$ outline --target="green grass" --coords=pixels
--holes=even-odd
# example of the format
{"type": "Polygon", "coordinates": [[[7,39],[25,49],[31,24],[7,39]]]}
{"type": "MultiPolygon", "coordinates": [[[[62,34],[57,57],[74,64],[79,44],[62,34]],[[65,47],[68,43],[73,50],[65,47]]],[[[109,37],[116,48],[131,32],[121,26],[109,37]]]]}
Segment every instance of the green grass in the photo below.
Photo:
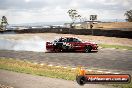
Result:
{"type": "MultiPolygon", "coordinates": [[[[0,69],[3,69],[16,72],[29,74],[42,76],[54,78],[58,78],[68,80],[75,80],[76,76],[79,72],[79,68],[75,69],[70,68],[72,67],[66,67],[68,68],[53,66],[49,66],[45,64],[41,65],[41,64],[30,63],[32,62],[26,61],[18,60],[10,58],[0,58],[0,69]]],[[[87,74],[98,74],[97,72],[93,72],[94,71],[90,72],[87,72],[87,74]]],[[[99,73],[101,74],[102,74],[104,73],[99,73]]]]}
{"type": "Polygon", "coordinates": [[[113,45],[103,44],[99,44],[99,46],[101,46],[103,48],[110,48],[123,49],[132,50],[132,47],[128,46],[117,45],[113,45]]]}
{"type": "Polygon", "coordinates": [[[4,69],[7,70],[21,73],[25,73],[29,74],[42,76],[54,78],[58,78],[68,80],[75,80],[76,74],[77,74],[76,72],[78,71],[74,70],[73,70],[69,67],[70,68],[57,67],[45,65],[36,64],[25,61],[23,61],[12,59],[8,59],[2,58],[4,59],[0,59],[0,69],[4,69]]]}

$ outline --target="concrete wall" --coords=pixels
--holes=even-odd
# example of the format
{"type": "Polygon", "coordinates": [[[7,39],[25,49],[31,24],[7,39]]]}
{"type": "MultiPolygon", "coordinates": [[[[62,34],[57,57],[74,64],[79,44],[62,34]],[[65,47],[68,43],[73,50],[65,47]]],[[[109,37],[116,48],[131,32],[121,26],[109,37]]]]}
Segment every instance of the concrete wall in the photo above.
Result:
{"type": "Polygon", "coordinates": [[[91,35],[102,36],[117,37],[128,38],[132,38],[132,31],[128,31],[116,30],[112,30],[114,29],[110,30],[96,29],[75,29],[63,28],[57,29],[59,28],[51,28],[53,29],[49,28],[44,28],[46,29],[42,28],[44,29],[31,29],[17,30],[14,32],[21,33],[59,33],[68,34],[72,34],[87,35],[91,35]]]}

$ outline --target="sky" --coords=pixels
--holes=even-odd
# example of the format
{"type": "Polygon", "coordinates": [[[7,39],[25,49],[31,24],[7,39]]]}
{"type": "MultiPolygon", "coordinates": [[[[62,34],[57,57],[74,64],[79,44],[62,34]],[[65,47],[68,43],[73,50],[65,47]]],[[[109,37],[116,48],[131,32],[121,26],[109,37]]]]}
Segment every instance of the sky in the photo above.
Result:
{"type": "Polygon", "coordinates": [[[76,9],[80,15],[84,18],[87,18],[89,21],[89,16],[91,15],[95,15],[99,16],[97,18],[98,20],[107,19],[125,19],[124,13],[128,10],[132,9],[132,0],[0,0],[0,17],[4,16],[3,15],[7,17],[9,25],[10,24],[14,24],[27,23],[44,22],[53,22],[68,21],[68,22],[72,21],[68,15],[67,11],[70,9],[76,9]]]}

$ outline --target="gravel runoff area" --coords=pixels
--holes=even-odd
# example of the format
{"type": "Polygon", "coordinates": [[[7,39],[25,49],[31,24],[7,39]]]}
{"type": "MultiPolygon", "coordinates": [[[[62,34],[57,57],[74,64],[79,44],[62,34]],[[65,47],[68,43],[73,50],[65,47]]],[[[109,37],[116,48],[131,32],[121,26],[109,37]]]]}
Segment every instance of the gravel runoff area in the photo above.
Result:
{"type": "Polygon", "coordinates": [[[75,81],[70,81],[61,79],[51,78],[44,77],[31,75],[27,74],[13,72],[2,70],[0,70],[0,82],[1,84],[10,85],[14,87],[1,87],[4,88],[83,88],[81,87],[86,88],[114,88],[114,87],[109,85],[93,84],[86,84],[83,86],[78,85],[75,81]]]}
{"type": "Polygon", "coordinates": [[[111,37],[99,36],[84,35],[78,35],[68,34],[64,34],[50,33],[34,33],[28,34],[30,33],[26,34],[27,33],[23,34],[1,34],[0,36],[0,40],[1,38],[8,39],[16,39],[17,40],[22,39],[26,39],[30,38],[34,36],[36,36],[40,37],[46,41],[50,41],[55,39],[56,38],[64,36],[73,36],[78,37],[83,40],[86,41],[91,41],[103,44],[114,44],[119,45],[132,46],[132,39],[124,38],[111,37]]]}

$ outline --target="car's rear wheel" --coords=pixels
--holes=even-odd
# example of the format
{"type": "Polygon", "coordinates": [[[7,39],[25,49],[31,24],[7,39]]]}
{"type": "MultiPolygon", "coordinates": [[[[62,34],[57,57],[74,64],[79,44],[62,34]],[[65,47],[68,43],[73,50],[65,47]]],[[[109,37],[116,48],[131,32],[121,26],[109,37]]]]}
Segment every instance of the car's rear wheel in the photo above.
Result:
{"type": "Polygon", "coordinates": [[[56,43],[58,44],[54,45],[54,47],[53,51],[56,52],[60,52],[62,49],[62,44],[60,43],[56,43]]]}
{"type": "Polygon", "coordinates": [[[87,53],[91,52],[92,48],[91,46],[86,46],[85,49],[85,53],[87,53]]]}

